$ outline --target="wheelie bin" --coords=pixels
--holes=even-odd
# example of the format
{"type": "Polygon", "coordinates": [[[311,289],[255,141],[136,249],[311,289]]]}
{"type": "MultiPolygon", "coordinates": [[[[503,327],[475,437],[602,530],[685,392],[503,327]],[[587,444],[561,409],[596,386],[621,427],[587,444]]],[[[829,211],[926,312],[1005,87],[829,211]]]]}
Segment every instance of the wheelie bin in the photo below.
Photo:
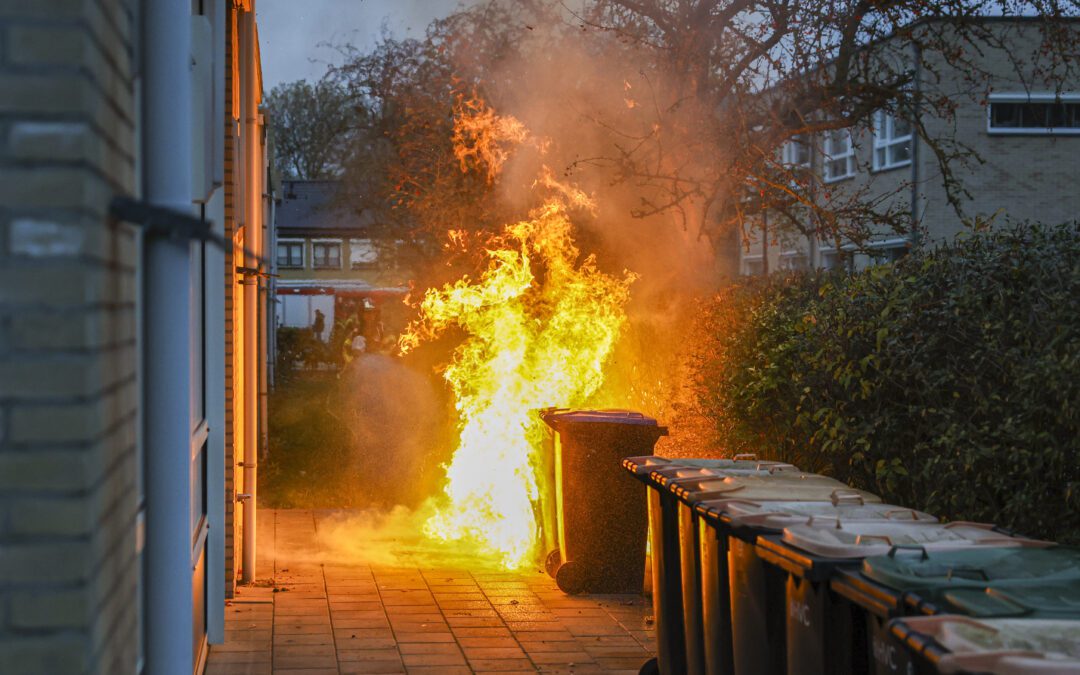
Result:
{"type": "Polygon", "coordinates": [[[549,553],[549,568],[561,590],[568,593],[619,593],[640,592],[644,575],[647,518],[646,507],[638,485],[626,479],[620,466],[622,457],[648,454],[667,430],[650,417],[632,411],[565,409],[541,410],[540,416],[550,429],[554,448],[555,520],[559,553],[549,553]]]}
{"type": "Polygon", "coordinates": [[[753,546],[760,535],[778,532],[783,526],[813,518],[825,520],[861,510],[883,508],[875,495],[854,490],[834,480],[816,477],[795,481],[790,480],[742,482],[738,489],[729,491],[730,498],[705,500],[696,504],[700,566],[700,600],[706,671],[711,674],[783,672],[785,666],[783,645],[784,617],[782,574],[763,565],[753,546]]]}
{"type": "MultiPolygon", "coordinates": [[[[795,502],[773,501],[728,500],[718,518],[727,529],[745,541],[761,542],[763,536],[780,534],[787,527],[802,525],[817,527],[837,527],[842,523],[865,522],[892,522],[926,524],[938,523],[937,518],[929,514],[888,504],[867,503],[856,493],[838,493],[829,501],[805,501],[795,502]]],[[[835,660],[834,654],[801,652],[792,657],[791,640],[796,633],[790,625],[792,621],[806,622],[815,619],[826,622],[838,631],[843,631],[850,623],[847,616],[822,603],[823,614],[819,616],[808,615],[805,600],[793,599],[793,594],[820,593],[820,583],[826,578],[827,570],[820,566],[814,572],[811,588],[805,583],[792,585],[792,576],[786,580],[786,589],[781,587],[775,574],[767,576],[776,584],[765,590],[766,597],[773,599],[773,605],[780,596],[787,598],[782,611],[786,619],[785,633],[787,644],[787,671],[801,673],[850,672],[842,666],[828,671],[825,666],[826,662],[835,660]]],[[[755,553],[766,562],[775,563],[768,552],[755,549],[755,553]]]]}
{"type": "Polygon", "coordinates": [[[830,583],[833,593],[851,602],[863,628],[852,643],[853,658],[865,659],[871,672],[890,673],[907,667],[903,652],[890,643],[886,623],[893,617],[956,613],[987,617],[1018,616],[1059,618],[1080,611],[1080,591],[1072,591],[1080,582],[1080,552],[1076,549],[1013,536],[1015,545],[1006,547],[971,546],[950,550],[923,546],[895,547],[886,555],[866,558],[859,568],[840,570],[830,583]]]}
{"type": "Polygon", "coordinates": [[[642,672],[657,670],[662,673],[680,674],[688,672],[686,632],[684,628],[682,570],[679,528],[678,499],[667,487],[666,480],[671,477],[690,477],[714,479],[727,475],[768,474],[769,470],[795,469],[791,465],[779,462],[759,461],[754,455],[738,455],[733,459],[670,459],[654,456],[628,457],[623,460],[623,467],[633,476],[647,486],[652,594],[657,644],[657,656],[642,667],[642,672]]]}
{"type": "Polygon", "coordinates": [[[913,665],[912,671],[918,675],[965,673],[989,673],[995,675],[1041,674],[1046,675],[1080,674],[1080,620],[1056,619],[976,619],[960,615],[939,615],[935,616],[898,618],[889,623],[889,634],[905,653],[905,661],[913,665]]]}

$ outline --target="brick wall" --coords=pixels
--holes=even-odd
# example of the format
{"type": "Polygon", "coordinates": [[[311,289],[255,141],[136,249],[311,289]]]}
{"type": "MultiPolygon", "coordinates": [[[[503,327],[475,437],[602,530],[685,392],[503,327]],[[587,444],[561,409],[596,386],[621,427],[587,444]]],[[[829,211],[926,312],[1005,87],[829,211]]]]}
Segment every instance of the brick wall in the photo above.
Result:
{"type": "Polygon", "coordinates": [[[111,195],[135,191],[133,69],[134,0],[0,0],[0,673],[133,672],[136,663],[137,623],[136,611],[137,405],[135,318],[137,239],[130,228],[109,221],[105,211],[111,195]]]}

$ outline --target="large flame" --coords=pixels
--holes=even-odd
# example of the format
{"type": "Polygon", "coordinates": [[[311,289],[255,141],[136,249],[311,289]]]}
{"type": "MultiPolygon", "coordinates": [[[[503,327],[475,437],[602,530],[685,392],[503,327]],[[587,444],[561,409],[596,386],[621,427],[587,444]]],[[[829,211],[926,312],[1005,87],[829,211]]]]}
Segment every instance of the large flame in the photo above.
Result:
{"type": "MultiPolygon", "coordinates": [[[[634,276],[628,272],[620,279],[598,271],[594,256],[581,257],[573,239],[568,209],[591,206],[587,196],[570,186],[558,185],[546,170],[536,184],[552,195],[525,220],[508,226],[487,244],[488,266],[476,281],[466,278],[426,293],[420,307],[420,318],[410,326],[400,344],[405,351],[453,326],[467,334],[444,374],[454,393],[459,418],[460,442],[446,471],[445,501],[424,526],[428,536],[468,542],[512,569],[534,562],[538,538],[537,505],[545,486],[537,470],[540,432],[534,411],[547,406],[582,406],[604,381],[604,367],[625,321],[624,308],[634,276]]],[[[457,140],[524,139],[524,126],[511,118],[500,118],[481,106],[478,114],[459,116],[457,140]]],[[[460,151],[459,157],[489,157],[500,166],[508,158],[505,150],[490,145],[477,152],[460,151]]]]}

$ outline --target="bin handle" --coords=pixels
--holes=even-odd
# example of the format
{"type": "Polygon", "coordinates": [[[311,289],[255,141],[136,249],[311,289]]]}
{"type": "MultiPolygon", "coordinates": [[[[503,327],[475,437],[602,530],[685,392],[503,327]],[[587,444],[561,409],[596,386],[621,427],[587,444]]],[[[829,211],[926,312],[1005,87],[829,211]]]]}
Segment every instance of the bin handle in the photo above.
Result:
{"type": "Polygon", "coordinates": [[[897,545],[892,545],[888,553],[888,557],[895,558],[897,553],[901,551],[905,551],[920,552],[920,560],[928,560],[929,556],[925,546],[914,544],[895,544],[897,545]]]}
{"type": "MultiPolygon", "coordinates": [[[[843,529],[842,526],[841,519],[838,517],[834,518],[829,516],[824,516],[823,519],[828,520],[835,520],[835,529],[843,529]]],[[[808,527],[813,527],[817,517],[813,515],[809,515],[807,518],[806,525],[808,527]]]]}
{"type": "Polygon", "coordinates": [[[864,505],[864,498],[856,491],[844,489],[837,489],[832,491],[830,498],[833,505],[838,505],[843,503],[864,505]]]}
{"type": "MultiPolygon", "coordinates": [[[[786,471],[798,471],[798,468],[793,465],[782,463],[780,464],[773,464],[764,466],[764,470],[768,471],[769,475],[786,471]]],[[[758,470],[763,470],[763,463],[759,463],[757,467],[758,470]]]]}
{"type": "MultiPolygon", "coordinates": [[[[869,543],[870,541],[879,540],[888,545],[892,545],[891,538],[885,535],[869,534],[861,534],[856,537],[855,544],[860,545],[864,543],[869,543]]],[[[893,545],[893,549],[897,548],[893,545]]]]}
{"type": "Polygon", "coordinates": [[[746,460],[749,461],[755,461],[758,459],[756,453],[739,453],[734,456],[734,461],[746,460]]]}
{"type": "Polygon", "coordinates": [[[892,509],[885,512],[886,519],[891,520],[901,520],[898,516],[903,515],[909,516],[909,519],[917,522],[918,518],[915,510],[911,509],[892,509]]]}
{"type": "Polygon", "coordinates": [[[961,566],[957,567],[950,567],[946,576],[947,580],[952,581],[955,572],[963,572],[977,574],[981,577],[980,581],[989,582],[991,580],[984,569],[972,566],[961,566]]]}

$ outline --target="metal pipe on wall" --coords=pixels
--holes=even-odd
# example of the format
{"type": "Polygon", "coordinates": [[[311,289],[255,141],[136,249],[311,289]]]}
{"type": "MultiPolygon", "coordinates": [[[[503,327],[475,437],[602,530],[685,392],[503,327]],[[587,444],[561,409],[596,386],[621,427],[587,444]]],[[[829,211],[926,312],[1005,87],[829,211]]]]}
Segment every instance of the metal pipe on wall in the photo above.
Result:
{"type": "Polygon", "coordinates": [[[265,167],[266,149],[265,121],[263,115],[257,112],[256,117],[258,121],[256,126],[259,145],[259,163],[257,168],[260,176],[259,193],[260,235],[261,253],[265,262],[259,268],[267,276],[260,276],[258,285],[260,321],[259,326],[259,462],[264,459],[268,452],[268,404],[269,382],[268,364],[269,348],[269,326],[272,319],[272,309],[269,302],[268,289],[271,277],[270,259],[273,251],[267,244],[270,240],[269,223],[269,208],[267,202],[267,175],[265,167]]]}
{"type": "MultiPolygon", "coordinates": [[[[146,451],[146,544],[144,552],[145,572],[146,672],[158,675],[190,675],[194,669],[193,580],[191,506],[192,408],[191,311],[192,297],[191,242],[147,237],[144,249],[144,440],[146,451]]],[[[149,203],[183,212],[192,213],[192,127],[191,20],[189,3],[149,1],[143,3],[143,164],[144,196],[149,203]]]]}
{"type": "MultiPolygon", "coordinates": [[[[258,281],[258,276],[247,275],[244,288],[244,456],[243,461],[244,491],[248,496],[243,505],[243,543],[241,583],[250,583],[256,579],[256,538],[259,386],[258,281]]],[[[253,4],[249,10],[240,13],[241,61],[241,111],[243,127],[244,218],[245,266],[250,270],[259,269],[260,262],[257,256],[261,251],[261,210],[260,206],[261,184],[258,168],[260,158],[258,133],[255,13],[253,4]]]]}

